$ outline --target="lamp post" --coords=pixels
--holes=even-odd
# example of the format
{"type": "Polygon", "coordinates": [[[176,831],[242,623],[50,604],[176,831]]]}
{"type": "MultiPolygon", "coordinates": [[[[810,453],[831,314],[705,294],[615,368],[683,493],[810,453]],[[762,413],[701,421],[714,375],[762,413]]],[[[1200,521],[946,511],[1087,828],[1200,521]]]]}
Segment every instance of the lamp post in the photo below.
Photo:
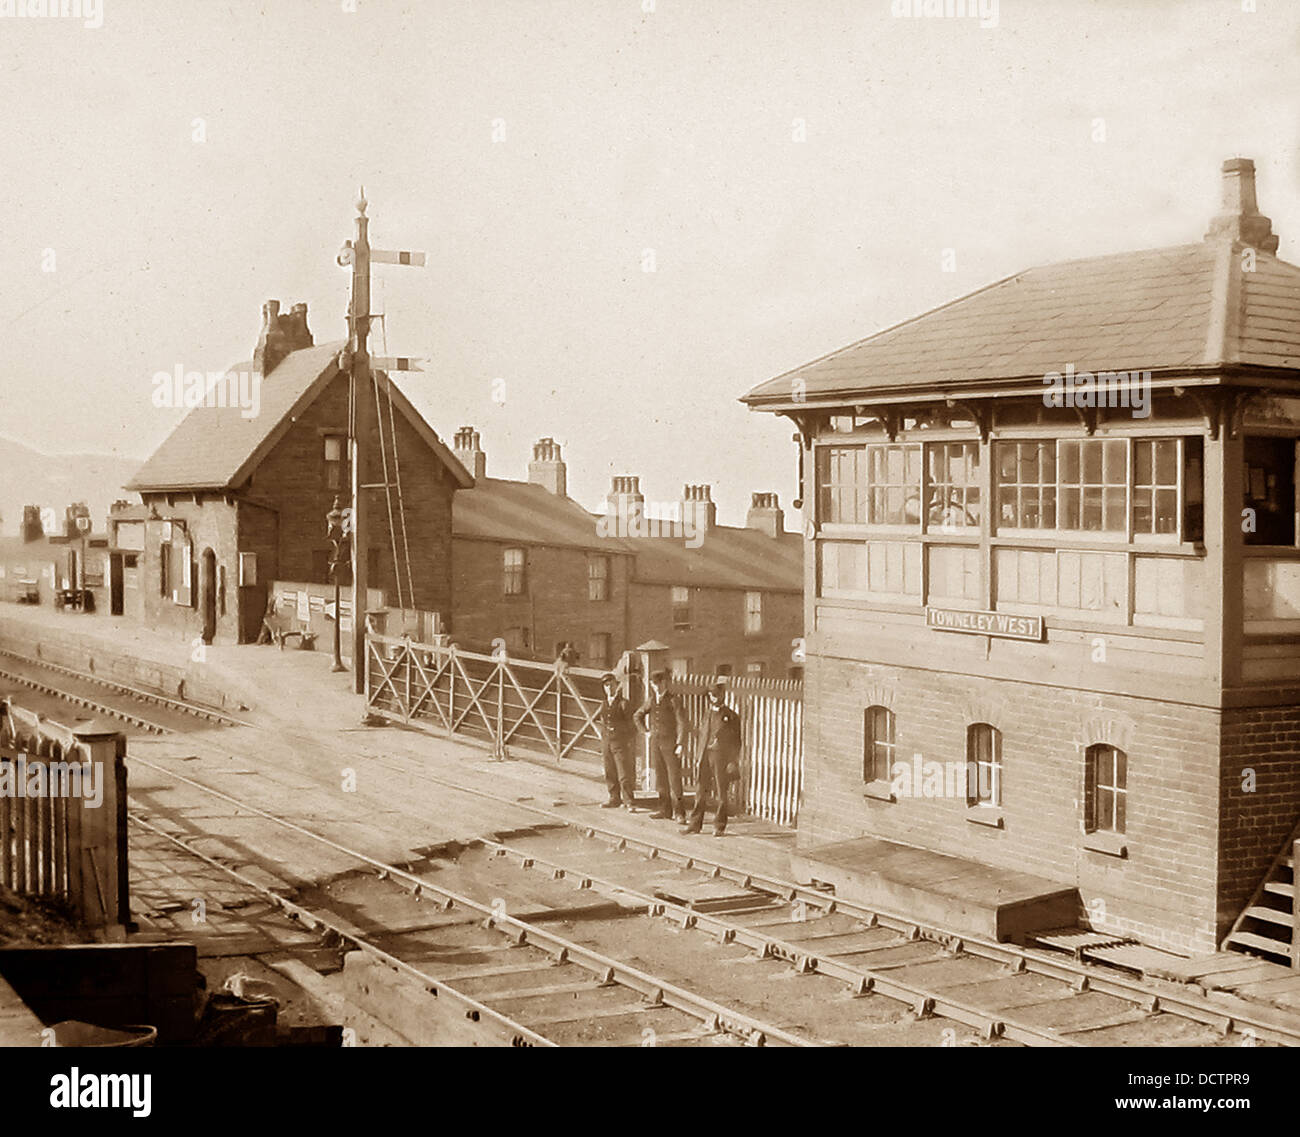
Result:
{"type": "Polygon", "coordinates": [[[329,567],[334,589],[333,661],[330,672],[338,673],[346,670],[341,657],[341,621],[339,573],[342,565],[348,558],[348,535],[344,524],[346,515],[340,508],[339,497],[335,496],[332,508],[326,515],[327,531],[332,547],[329,567]]]}

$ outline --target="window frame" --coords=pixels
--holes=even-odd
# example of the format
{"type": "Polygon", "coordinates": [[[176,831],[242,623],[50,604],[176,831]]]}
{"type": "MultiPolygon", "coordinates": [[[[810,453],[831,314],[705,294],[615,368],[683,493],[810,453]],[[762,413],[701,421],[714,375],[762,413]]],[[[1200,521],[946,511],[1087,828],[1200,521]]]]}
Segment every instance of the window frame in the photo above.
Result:
{"type": "Polygon", "coordinates": [[[589,554],[587,563],[588,597],[589,602],[603,602],[609,600],[610,558],[608,554],[589,554]]]}
{"type": "Polygon", "coordinates": [[[688,631],[693,629],[693,600],[690,587],[673,585],[670,591],[670,600],[673,631],[688,631]]]}
{"type": "Polygon", "coordinates": [[[897,751],[896,726],[896,715],[890,708],[882,704],[871,704],[863,709],[863,723],[862,779],[865,786],[891,784],[897,751]],[[876,727],[883,722],[887,739],[882,740],[879,736],[882,732],[876,727]],[[878,765],[883,756],[883,773],[878,765]]]}
{"type": "Polygon", "coordinates": [[[1085,750],[1085,809],[1084,830],[1086,834],[1098,834],[1119,838],[1127,836],[1128,756],[1126,751],[1109,743],[1093,743],[1085,750]],[[1106,817],[1101,817],[1102,793],[1109,794],[1110,808],[1106,817]],[[1107,768],[1103,769],[1101,762],[1107,760],[1107,768]],[[1103,781],[1102,774],[1108,775],[1108,780],[1103,781]]]}
{"type": "Polygon", "coordinates": [[[509,597],[522,597],[526,595],[527,585],[527,549],[520,546],[507,546],[502,549],[502,595],[509,597]],[[518,564],[511,564],[512,557],[517,554],[518,564]]]}
{"type": "Polygon", "coordinates": [[[763,591],[745,591],[744,596],[744,634],[750,636],[763,634],[763,591]]]}
{"type": "Polygon", "coordinates": [[[983,721],[968,724],[966,731],[966,805],[970,809],[1001,810],[1003,803],[1003,745],[1002,732],[990,723],[983,721]],[[982,776],[982,771],[986,767],[989,772],[987,784],[982,776]],[[986,784],[989,792],[988,797],[983,796],[986,784]]]}

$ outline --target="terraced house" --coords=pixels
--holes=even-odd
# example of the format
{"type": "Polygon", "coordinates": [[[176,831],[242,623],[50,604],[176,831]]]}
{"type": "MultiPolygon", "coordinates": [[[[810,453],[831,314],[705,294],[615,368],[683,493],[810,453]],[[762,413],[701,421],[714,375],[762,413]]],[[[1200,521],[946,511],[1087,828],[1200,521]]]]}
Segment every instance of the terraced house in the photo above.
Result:
{"type": "Polygon", "coordinates": [[[1300,436],[1300,268],[1277,258],[1278,238],[1256,204],[1254,163],[1236,158],[1223,164],[1223,208],[1199,242],[1031,268],[763,383],[744,397],[751,408],[787,416],[799,427],[807,486],[806,782],[799,841],[811,864],[856,839],[931,851],[1000,872],[1033,875],[1039,895],[1072,888],[1076,913],[1093,927],[1176,949],[1211,950],[1225,938],[1276,958],[1290,956],[1294,893],[1288,856],[1300,816],[1300,542],[1296,469],[1300,436]],[[965,763],[968,777],[917,784],[913,771],[965,763]]]}

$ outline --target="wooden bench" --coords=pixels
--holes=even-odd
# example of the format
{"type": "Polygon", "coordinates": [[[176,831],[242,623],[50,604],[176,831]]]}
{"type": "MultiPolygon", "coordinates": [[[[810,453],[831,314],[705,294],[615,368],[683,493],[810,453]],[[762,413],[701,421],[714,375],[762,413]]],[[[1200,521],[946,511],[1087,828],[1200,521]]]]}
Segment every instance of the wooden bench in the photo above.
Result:
{"type": "Polygon", "coordinates": [[[284,650],[285,641],[296,636],[302,644],[309,644],[315,640],[314,634],[288,627],[277,613],[264,616],[263,625],[263,631],[280,650],[284,650]]]}

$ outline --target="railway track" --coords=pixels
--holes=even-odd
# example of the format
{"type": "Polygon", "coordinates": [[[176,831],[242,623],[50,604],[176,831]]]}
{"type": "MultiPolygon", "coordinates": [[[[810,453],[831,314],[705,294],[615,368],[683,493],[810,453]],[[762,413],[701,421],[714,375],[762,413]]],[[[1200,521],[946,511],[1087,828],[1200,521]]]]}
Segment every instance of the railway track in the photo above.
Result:
{"type": "MultiPolygon", "coordinates": [[[[857,1008],[884,1001],[916,1021],[951,1022],[977,1039],[1034,1045],[1228,1045],[1257,1042],[1300,1046],[1300,1029],[1265,1013],[1226,1007],[1184,989],[1139,981],[1113,969],[1090,966],[1052,952],[960,936],[889,913],[849,904],[811,886],[764,876],[707,855],[689,854],[422,771],[421,779],[538,816],[544,825],[518,838],[481,841],[433,856],[429,862],[440,882],[456,875],[505,890],[498,868],[504,863],[523,873],[548,876],[550,885],[600,894],[645,919],[670,927],[684,943],[690,936],[745,955],[768,968],[832,985],[857,1008]],[[664,885],[664,866],[673,866],[679,878],[664,885]],[[731,895],[718,894],[721,883],[731,886],[731,895]]],[[[595,949],[509,915],[498,897],[474,896],[373,858],[298,827],[304,837],[334,845],[419,900],[432,899],[480,918],[484,929],[504,933],[551,954],[560,965],[577,964],[605,984],[616,961],[595,949]]],[[[744,1039],[806,1044],[816,1039],[763,1028],[758,1018],[743,1014],[727,1023],[719,1005],[698,1009],[697,1022],[744,1039]]],[[[470,985],[512,974],[532,974],[536,967],[513,973],[477,965],[459,971],[470,985]]],[[[633,988],[652,1001],[662,989],[632,968],[628,973],[633,988]]],[[[262,812],[191,779],[183,779],[244,809],[262,812]]],[[[385,757],[376,761],[394,771],[411,772],[385,757]]],[[[691,948],[701,962],[710,948],[691,948]]],[[[836,1006],[828,1017],[838,1022],[844,1017],[836,1006]]],[[[268,813],[266,820],[295,826],[268,813]]]]}

